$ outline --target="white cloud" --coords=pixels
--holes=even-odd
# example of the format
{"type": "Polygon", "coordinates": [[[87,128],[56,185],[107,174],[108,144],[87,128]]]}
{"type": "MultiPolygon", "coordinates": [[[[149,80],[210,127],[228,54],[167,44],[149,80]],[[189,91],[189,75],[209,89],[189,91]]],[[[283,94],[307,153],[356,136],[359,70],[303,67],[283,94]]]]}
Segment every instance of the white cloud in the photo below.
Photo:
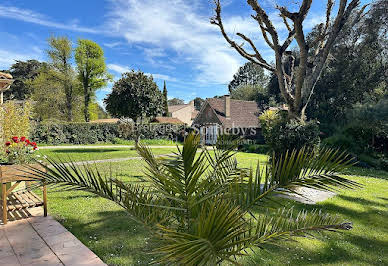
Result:
{"type": "Polygon", "coordinates": [[[119,74],[120,74],[131,71],[128,67],[116,64],[108,64],[107,67],[108,69],[113,71],[119,74]]]}
{"type": "MultiPolygon", "coordinates": [[[[130,72],[131,70],[129,67],[117,64],[108,64],[107,67],[108,69],[117,73],[120,74],[127,72],[130,72]]],[[[177,81],[177,79],[164,74],[152,73],[143,73],[146,75],[150,76],[152,75],[154,79],[164,80],[169,81],[177,81]]]]}
{"type": "Polygon", "coordinates": [[[0,17],[8,18],[36,24],[49,27],[73,31],[89,33],[99,33],[100,31],[96,29],[80,26],[78,24],[78,20],[73,20],[68,23],[62,23],[56,22],[42,14],[26,9],[22,9],[17,7],[0,5],[0,17]]]}
{"type": "Polygon", "coordinates": [[[7,69],[18,60],[23,61],[25,61],[31,59],[42,60],[42,50],[36,47],[32,47],[32,49],[27,49],[31,51],[32,52],[27,53],[21,52],[17,52],[10,50],[8,50],[0,49],[0,69],[7,69]]]}
{"type": "Polygon", "coordinates": [[[113,42],[109,43],[103,43],[103,45],[110,48],[114,48],[119,46],[123,44],[122,42],[113,42]]]}
{"type": "Polygon", "coordinates": [[[182,64],[187,63],[200,71],[199,75],[194,74],[196,79],[205,82],[228,83],[243,61],[236,53],[235,51],[229,48],[216,28],[210,24],[208,16],[201,16],[193,3],[182,0],[166,0],[162,1],[144,0],[111,0],[112,8],[109,14],[109,22],[107,26],[113,34],[122,35],[129,43],[146,44],[153,49],[145,52],[160,52],[160,55],[150,54],[147,55],[151,57],[162,56],[163,51],[168,50],[177,57],[177,62],[182,64]]]}

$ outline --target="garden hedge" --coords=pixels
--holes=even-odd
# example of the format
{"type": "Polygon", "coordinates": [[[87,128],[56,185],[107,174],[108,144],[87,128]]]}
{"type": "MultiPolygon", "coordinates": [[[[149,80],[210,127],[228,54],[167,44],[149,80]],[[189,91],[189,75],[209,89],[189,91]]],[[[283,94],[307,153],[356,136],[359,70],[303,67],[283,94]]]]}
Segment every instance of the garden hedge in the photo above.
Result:
{"type": "MultiPolygon", "coordinates": [[[[118,124],[114,123],[38,123],[32,127],[31,138],[35,142],[39,143],[56,145],[59,144],[85,144],[106,143],[110,143],[114,142],[115,138],[122,138],[118,128],[118,124]]],[[[185,132],[185,125],[163,124],[144,124],[140,127],[140,135],[141,139],[168,139],[181,140],[185,132]]],[[[125,139],[135,139],[136,134],[132,134],[125,139]]]]}

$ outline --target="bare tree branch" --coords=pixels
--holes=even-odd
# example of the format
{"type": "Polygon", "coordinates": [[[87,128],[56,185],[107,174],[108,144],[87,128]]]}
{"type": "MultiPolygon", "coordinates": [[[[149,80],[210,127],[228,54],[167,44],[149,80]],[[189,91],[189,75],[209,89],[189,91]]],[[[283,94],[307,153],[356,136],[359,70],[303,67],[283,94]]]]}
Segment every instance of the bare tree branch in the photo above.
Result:
{"type": "Polygon", "coordinates": [[[221,16],[221,7],[220,2],[221,1],[217,0],[215,2],[216,6],[215,10],[216,14],[211,20],[211,24],[217,25],[220,29],[223,36],[228,43],[242,56],[248,60],[259,65],[268,70],[272,72],[276,70],[270,65],[264,59],[256,48],[251,40],[244,35],[243,34],[239,34],[239,36],[249,43],[253,49],[255,53],[253,54],[248,53],[243,47],[242,49],[242,45],[238,45],[235,41],[231,40],[227,34],[223,25],[222,19],[221,16]]]}

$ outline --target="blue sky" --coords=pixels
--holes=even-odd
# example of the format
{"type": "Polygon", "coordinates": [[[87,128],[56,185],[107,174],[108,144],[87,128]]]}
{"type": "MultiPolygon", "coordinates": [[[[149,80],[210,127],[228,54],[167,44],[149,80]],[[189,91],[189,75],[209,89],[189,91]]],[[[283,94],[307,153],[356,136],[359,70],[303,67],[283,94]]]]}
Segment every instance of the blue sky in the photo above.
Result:
{"type": "MultiPolygon", "coordinates": [[[[31,59],[46,60],[47,38],[52,35],[69,37],[76,44],[77,38],[90,39],[98,43],[104,49],[108,70],[118,79],[122,73],[130,69],[139,69],[146,73],[151,73],[161,89],[165,79],[170,97],[178,97],[188,101],[198,96],[204,98],[227,94],[227,85],[236,71],[245,61],[225,43],[217,28],[208,22],[213,13],[213,5],[211,0],[61,0],[2,0],[0,4],[0,69],[7,69],[14,61],[31,59]]],[[[231,34],[241,31],[254,39],[265,58],[271,62],[273,56],[271,50],[265,45],[255,21],[248,16],[252,13],[244,0],[223,0],[224,23],[231,34]]],[[[325,1],[315,0],[304,25],[307,31],[316,24],[323,21],[325,16],[325,1]]],[[[282,39],[287,32],[274,7],[275,0],[262,0],[261,2],[277,27],[282,39]]],[[[106,94],[110,92],[112,83],[97,92],[97,99],[101,103],[106,94]]],[[[293,2],[287,6],[292,10],[297,10],[297,1],[275,1],[280,4],[293,2]]]]}

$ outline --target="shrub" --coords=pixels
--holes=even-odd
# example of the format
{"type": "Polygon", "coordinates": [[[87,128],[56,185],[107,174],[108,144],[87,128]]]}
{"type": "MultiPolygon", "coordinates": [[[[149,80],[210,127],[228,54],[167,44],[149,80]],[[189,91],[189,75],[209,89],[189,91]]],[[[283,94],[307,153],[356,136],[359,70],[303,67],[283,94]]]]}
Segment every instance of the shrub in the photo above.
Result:
{"type": "Polygon", "coordinates": [[[117,124],[113,123],[43,123],[35,125],[31,134],[31,138],[35,141],[39,143],[52,144],[56,145],[59,144],[92,144],[102,142],[112,142],[114,138],[119,136],[117,124]]]}
{"type": "Polygon", "coordinates": [[[0,109],[0,126],[1,124],[0,133],[0,139],[2,142],[6,141],[10,141],[13,136],[28,136],[30,131],[30,118],[32,107],[30,103],[26,102],[22,104],[18,104],[13,101],[7,101],[0,109]]]}
{"type": "Polygon", "coordinates": [[[124,134],[123,127],[120,132],[119,124],[115,123],[84,123],[43,123],[35,125],[31,134],[31,138],[36,142],[40,143],[57,145],[58,144],[81,144],[110,143],[114,143],[119,138],[123,138],[127,140],[135,140],[138,133],[141,139],[168,139],[178,141],[183,141],[185,133],[185,125],[161,124],[145,124],[137,125],[133,124],[133,128],[124,134]]]}
{"type": "Polygon", "coordinates": [[[250,153],[265,154],[269,153],[270,149],[269,145],[255,144],[244,144],[246,145],[242,145],[242,146],[240,149],[241,151],[250,153]]]}
{"type": "Polygon", "coordinates": [[[260,118],[261,124],[263,129],[263,133],[266,143],[270,148],[273,151],[278,154],[282,154],[288,150],[300,150],[302,147],[307,146],[315,149],[320,145],[319,130],[319,126],[317,121],[313,120],[305,122],[301,122],[294,120],[289,120],[279,112],[271,111],[266,111],[260,118]]]}

